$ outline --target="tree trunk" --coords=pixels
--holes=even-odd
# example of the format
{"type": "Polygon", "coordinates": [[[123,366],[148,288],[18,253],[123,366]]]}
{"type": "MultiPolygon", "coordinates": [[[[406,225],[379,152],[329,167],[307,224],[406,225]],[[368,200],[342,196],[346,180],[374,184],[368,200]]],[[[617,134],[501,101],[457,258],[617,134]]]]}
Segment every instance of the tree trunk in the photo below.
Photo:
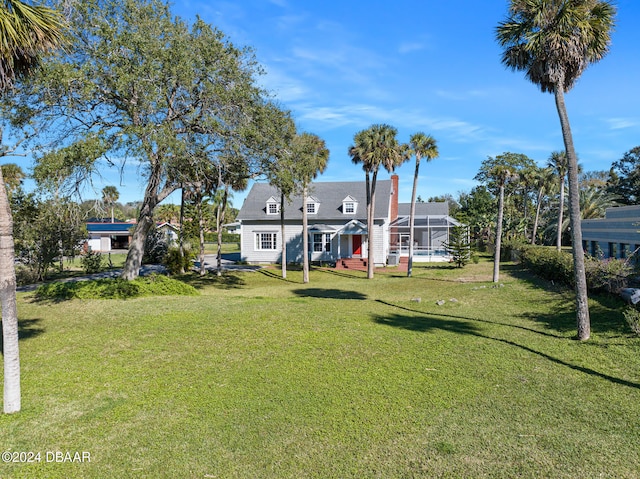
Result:
{"type": "Polygon", "coordinates": [[[562,241],[562,229],[564,208],[565,184],[565,179],[563,174],[560,179],[560,185],[559,208],[557,228],[557,234],[556,247],[557,251],[561,251],[562,241]]]}
{"type": "Polygon", "coordinates": [[[285,234],[285,220],[284,203],[285,199],[284,194],[281,193],[280,213],[281,231],[281,241],[282,257],[281,261],[282,277],[285,280],[287,276],[287,244],[285,234]]]}
{"type": "Polygon", "coordinates": [[[539,221],[540,212],[543,190],[542,186],[538,192],[536,211],[532,234],[531,243],[533,245],[535,245],[536,241],[537,230],[539,221]]]}
{"type": "Polygon", "coordinates": [[[185,274],[184,265],[184,227],[183,229],[184,221],[184,214],[185,194],[184,183],[181,189],[181,198],[180,215],[179,244],[179,249],[180,265],[179,274],[185,274]]]}
{"type": "Polygon", "coordinates": [[[555,97],[557,109],[559,115],[568,162],[569,192],[569,205],[574,272],[576,295],[577,317],[577,339],[582,341],[590,339],[590,321],[583,246],[582,241],[580,203],[579,201],[578,164],[564,98],[564,92],[560,82],[555,89],[555,97]]]}
{"type": "Polygon", "coordinates": [[[20,411],[21,407],[20,372],[18,325],[16,298],[16,282],[14,260],[13,222],[4,181],[0,169],[0,296],[2,315],[2,324],[4,391],[4,413],[12,413],[20,411]]]}
{"type": "Polygon", "coordinates": [[[308,231],[308,226],[307,209],[306,205],[307,199],[307,190],[306,185],[303,189],[303,204],[302,211],[303,227],[302,231],[303,251],[303,283],[309,283],[309,264],[308,231]]]}
{"type": "Polygon", "coordinates": [[[410,234],[409,255],[408,262],[407,277],[412,277],[412,272],[414,249],[414,231],[415,217],[416,203],[417,187],[419,170],[420,160],[420,155],[416,152],[416,163],[413,183],[411,203],[410,212],[410,225],[409,223],[410,234]]]}
{"type": "Polygon", "coordinates": [[[377,179],[377,171],[374,171],[371,179],[370,188],[370,207],[368,211],[368,222],[367,229],[368,233],[367,274],[367,279],[373,279],[374,275],[375,260],[374,253],[374,236],[373,229],[374,231],[375,205],[375,194],[377,179]]]}
{"type": "Polygon", "coordinates": [[[224,218],[226,213],[226,209],[228,201],[228,189],[229,187],[225,184],[222,202],[217,206],[219,206],[218,213],[216,220],[217,240],[217,257],[216,255],[217,263],[216,274],[218,277],[222,276],[222,227],[224,218]]]}
{"type": "Polygon", "coordinates": [[[499,196],[498,215],[496,227],[496,232],[495,247],[494,258],[493,281],[495,283],[499,282],[499,269],[500,263],[501,243],[502,227],[504,208],[504,184],[501,182],[499,190],[499,196]]]}
{"type": "Polygon", "coordinates": [[[197,186],[197,212],[198,218],[199,240],[199,254],[200,270],[199,272],[201,276],[206,275],[205,258],[205,225],[203,209],[203,196],[204,196],[202,183],[197,186]]]}
{"type": "Polygon", "coordinates": [[[152,171],[146,187],[142,205],[138,214],[138,222],[135,228],[125,263],[120,277],[127,280],[132,280],[138,277],[144,251],[144,248],[147,235],[154,223],[153,214],[156,206],[177,188],[165,185],[165,188],[159,189],[162,177],[160,169],[156,164],[152,171]]]}
{"type": "Polygon", "coordinates": [[[135,228],[125,263],[121,275],[124,280],[132,280],[138,278],[144,252],[144,248],[147,235],[153,225],[153,218],[149,208],[142,207],[138,221],[135,228]]]}

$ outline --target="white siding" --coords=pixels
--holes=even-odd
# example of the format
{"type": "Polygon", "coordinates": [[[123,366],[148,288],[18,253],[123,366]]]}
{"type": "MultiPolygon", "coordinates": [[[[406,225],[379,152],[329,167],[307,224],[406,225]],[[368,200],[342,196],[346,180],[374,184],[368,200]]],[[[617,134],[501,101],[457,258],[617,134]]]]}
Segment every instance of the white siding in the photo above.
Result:
{"type": "MultiPolygon", "coordinates": [[[[279,222],[271,222],[243,221],[241,228],[241,252],[242,260],[251,263],[280,263],[282,258],[281,243],[281,228],[279,222]],[[258,232],[267,233],[277,233],[277,249],[273,251],[256,250],[256,236],[258,232]]],[[[303,263],[302,224],[289,223],[284,226],[287,243],[287,263],[303,263]]],[[[349,254],[348,239],[340,238],[338,232],[346,223],[341,224],[329,224],[335,231],[331,232],[331,252],[311,252],[312,245],[310,245],[311,261],[334,261],[338,259],[338,246],[340,241],[340,253],[343,258],[349,254]]],[[[376,223],[374,229],[374,256],[376,265],[385,265],[388,253],[388,243],[389,235],[387,223],[376,223]]],[[[362,252],[364,257],[368,254],[366,237],[363,237],[362,252]]],[[[309,229],[314,225],[310,222],[309,229]]],[[[315,232],[310,230],[311,235],[315,232]]]]}

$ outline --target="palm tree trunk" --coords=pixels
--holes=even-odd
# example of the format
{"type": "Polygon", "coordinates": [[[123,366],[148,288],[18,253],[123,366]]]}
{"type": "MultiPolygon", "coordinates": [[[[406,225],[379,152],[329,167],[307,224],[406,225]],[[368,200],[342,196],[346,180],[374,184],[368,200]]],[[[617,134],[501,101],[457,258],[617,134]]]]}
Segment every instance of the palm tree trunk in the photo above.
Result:
{"type": "Polygon", "coordinates": [[[286,280],[287,274],[287,244],[285,234],[285,216],[284,205],[285,197],[283,193],[281,193],[280,213],[281,231],[281,240],[282,258],[281,262],[282,278],[286,280]]]}
{"type": "Polygon", "coordinates": [[[309,263],[308,230],[307,205],[306,207],[307,197],[307,190],[306,185],[303,189],[303,205],[302,209],[303,223],[302,235],[303,247],[303,283],[309,283],[309,263]]]}
{"type": "Polygon", "coordinates": [[[2,313],[2,339],[3,347],[4,399],[4,413],[12,413],[20,411],[21,405],[20,372],[18,325],[16,298],[16,282],[14,260],[13,222],[6,190],[1,170],[0,171],[0,298],[2,313]]]}
{"type": "Polygon", "coordinates": [[[577,340],[588,340],[590,336],[590,322],[585,267],[584,254],[582,241],[581,220],[579,197],[578,164],[564,98],[564,92],[560,82],[555,89],[555,97],[557,109],[559,115],[568,162],[569,192],[569,202],[572,248],[576,294],[577,318],[577,340]]]}
{"type": "Polygon", "coordinates": [[[499,267],[500,263],[501,243],[502,227],[504,208],[504,184],[500,184],[499,193],[498,218],[497,217],[496,232],[495,247],[494,258],[493,281],[496,284],[499,280],[499,267]]]}
{"type": "Polygon", "coordinates": [[[377,171],[374,171],[371,179],[369,196],[370,204],[368,210],[368,223],[367,228],[368,234],[367,241],[368,239],[367,276],[368,279],[373,279],[374,275],[374,236],[373,232],[374,228],[375,208],[375,191],[377,179],[377,171]]]}
{"type": "Polygon", "coordinates": [[[415,218],[416,200],[418,177],[419,173],[420,159],[420,155],[416,153],[416,163],[413,183],[411,203],[410,216],[410,220],[409,225],[410,233],[409,255],[408,262],[407,277],[412,277],[412,272],[414,249],[414,230],[415,218]]]}
{"type": "Polygon", "coordinates": [[[563,216],[564,211],[565,181],[564,175],[562,175],[560,179],[560,188],[559,207],[557,229],[557,234],[556,247],[557,251],[561,251],[562,241],[562,227],[564,219],[563,216]]]}
{"type": "Polygon", "coordinates": [[[532,234],[531,243],[533,245],[535,245],[540,213],[541,204],[543,193],[543,186],[538,191],[537,200],[536,211],[532,234]]]}

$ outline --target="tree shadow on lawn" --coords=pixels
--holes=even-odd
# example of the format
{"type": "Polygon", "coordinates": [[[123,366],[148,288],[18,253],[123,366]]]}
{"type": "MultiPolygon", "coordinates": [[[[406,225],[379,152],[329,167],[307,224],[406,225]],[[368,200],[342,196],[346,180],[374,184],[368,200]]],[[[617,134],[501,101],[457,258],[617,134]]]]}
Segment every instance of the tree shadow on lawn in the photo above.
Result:
{"type": "MultiPolygon", "coordinates": [[[[38,324],[43,320],[39,318],[33,319],[26,319],[18,321],[18,329],[19,341],[23,341],[32,338],[36,337],[44,333],[46,331],[38,324]]],[[[3,338],[0,333],[0,355],[3,355],[4,346],[3,342],[3,338]]]]}
{"type": "Polygon", "coordinates": [[[514,347],[518,348],[562,366],[621,385],[633,388],[640,389],[640,383],[629,381],[603,373],[590,368],[573,364],[564,360],[507,339],[492,336],[482,333],[480,329],[469,322],[476,321],[507,326],[522,329],[547,336],[551,336],[560,339],[565,338],[519,326],[502,323],[495,323],[491,321],[437,313],[427,313],[396,305],[378,300],[380,303],[414,313],[413,315],[402,314],[382,315],[374,315],[373,321],[379,324],[420,332],[428,332],[436,330],[448,331],[460,334],[468,334],[481,338],[499,342],[514,347]],[[450,318],[452,319],[439,319],[440,317],[450,318]]]}
{"type": "Polygon", "coordinates": [[[306,288],[302,289],[297,289],[292,292],[295,294],[302,297],[307,297],[329,299],[338,299],[345,300],[343,299],[358,300],[366,300],[367,296],[360,292],[336,289],[316,288],[306,288]]]}
{"type": "MultiPolygon", "coordinates": [[[[576,323],[575,294],[572,288],[562,284],[557,284],[551,281],[538,277],[518,264],[509,264],[504,266],[504,270],[508,272],[513,277],[526,282],[538,288],[557,293],[561,295],[566,295],[569,308],[559,308],[552,312],[547,314],[532,313],[521,316],[540,323],[548,329],[552,329],[562,333],[575,331],[577,327],[576,323]]],[[[626,335],[628,331],[622,312],[625,306],[624,302],[620,297],[607,293],[589,293],[591,329],[594,334],[611,334],[626,335]]]]}
{"type": "MultiPolygon", "coordinates": [[[[278,274],[275,271],[264,268],[257,271],[259,273],[270,278],[271,278],[286,282],[300,284],[300,282],[291,280],[292,279],[284,278],[283,279],[281,270],[278,270],[278,274]]],[[[287,270],[288,272],[295,271],[300,271],[298,270],[289,268],[288,266],[287,270]]]]}
{"type": "Polygon", "coordinates": [[[176,277],[181,281],[194,287],[199,290],[210,286],[225,290],[242,288],[246,283],[243,278],[236,274],[225,272],[220,276],[215,273],[207,273],[206,275],[202,276],[198,274],[190,274],[176,277]]]}

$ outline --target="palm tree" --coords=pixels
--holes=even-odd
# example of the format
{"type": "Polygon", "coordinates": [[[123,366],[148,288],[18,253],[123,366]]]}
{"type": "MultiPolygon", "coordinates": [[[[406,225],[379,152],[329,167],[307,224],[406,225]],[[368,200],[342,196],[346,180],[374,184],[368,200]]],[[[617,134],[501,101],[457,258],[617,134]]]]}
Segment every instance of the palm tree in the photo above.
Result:
{"type": "MultiPolygon", "coordinates": [[[[611,207],[618,206],[619,197],[603,189],[593,186],[588,186],[580,189],[580,200],[581,220],[604,218],[606,209],[611,207]]],[[[556,217],[556,228],[559,228],[561,232],[565,232],[570,227],[570,222],[566,218],[559,224],[556,217]]],[[[553,225],[550,225],[549,230],[553,230],[553,225]]]]}
{"type": "Polygon", "coordinates": [[[384,124],[377,124],[357,133],[354,137],[354,144],[349,149],[348,153],[354,163],[358,164],[362,163],[366,176],[367,227],[368,231],[367,239],[368,247],[367,274],[368,279],[372,279],[374,275],[374,241],[375,193],[378,171],[381,166],[391,172],[407,158],[407,145],[400,145],[396,139],[397,131],[394,127],[384,124]]]}
{"type": "Polygon", "coordinates": [[[538,170],[534,178],[534,184],[537,190],[536,212],[534,222],[531,240],[531,245],[535,244],[539,222],[541,206],[543,202],[543,198],[546,191],[548,191],[548,186],[551,182],[553,177],[553,170],[549,167],[538,170]]]}
{"type": "Polygon", "coordinates": [[[576,293],[577,319],[577,339],[586,341],[590,336],[590,323],[580,217],[578,174],[578,164],[564,98],[565,92],[569,91],[586,68],[604,57],[608,53],[616,8],[611,2],[602,0],[511,0],[508,19],[500,23],[496,31],[497,40],[504,49],[501,62],[511,69],[525,71],[528,79],[540,87],[541,91],[553,93],[560,121],[565,149],[568,159],[570,217],[576,293]]]}
{"type": "Polygon", "coordinates": [[[565,151],[554,151],[551,155],[548,161],[548,166],[556,172],[559,184],[559,199],[556,246],[557,251],[561,251],[562,239],[562,230],[564,206],[565,186],[565,180],[567,173],[568,159],[565,151]]]}
{"type": "Polygon", "coordinates": [[[415,219],[416,197],[420,161],[423,156],[429,162],[439,155],[436,140],[430,135],[425,135],[422,131],[411,136],[410,141],[410,153],[415,154],[416,162],[412,192],[410,215],[410,237],[409,254],[407,276],[411,278],[412,271],[414,248],[414,229],[415,219]]]}
{"type": "Polygon", "coordinates": [[[496,283],[499,281],[499,271],[501,248],[501,244],[504,210],[504,192],[506,183],[517,176],[512,170],[504,165],[497,165],[489,172],[498,188],[499,193],[498,198],[498,215],[496,223],[496,233],[494,259],[493,282],[496,283]]]}
{"type": "Polygon", "coordinates": [[[23,180],[26,176],[21,167],[14,163],[8,163],[1,165],[4,182],[9,197],[11,197],[21,185],[23,180]]]}
{"type": "MultiPolygon", "coordinates": [[[[62,42],[64,24],[60,15],[51,9],[37,6],[30,6],[17,0],[4,0],[0,7],[0,92],[4,92],[13,87],[15,80],[30,73],[38,64],[42,55],[58,47],[62,42]]],[[[4,364],[4,413],[18,412],[21,407],[19,350],[18,343],[18,325],[16,299],[16,282],[14,264],[13,223],[3,176],[0,168],[0,246],[0,299],[2,306],[3,352],[4,364]]]]}
{"type": "Polygon", "coordinates": [[[115,186],[105,186],[102,190],[102,198],[104,203],[110,205],[111,209],[111,223],[114,223],[114,206],[115,202],[119,199],[119,192],[115,186]]]}
{"type": "Polygon", "coordinates": [[[308,133],[303,133],[296,136],[293,141],[294,149],[293,149],[296,160],[294,164],[294,178],[300,185],[302,192],[302,201],[303,231],[302,235],[303,243],[303,283],[309,283],[309,252],[307,207],[308,189],[313,179],[320,173],[324,172],[329,158],[329,152],[324,141],[316,135],[308,133]]]}

